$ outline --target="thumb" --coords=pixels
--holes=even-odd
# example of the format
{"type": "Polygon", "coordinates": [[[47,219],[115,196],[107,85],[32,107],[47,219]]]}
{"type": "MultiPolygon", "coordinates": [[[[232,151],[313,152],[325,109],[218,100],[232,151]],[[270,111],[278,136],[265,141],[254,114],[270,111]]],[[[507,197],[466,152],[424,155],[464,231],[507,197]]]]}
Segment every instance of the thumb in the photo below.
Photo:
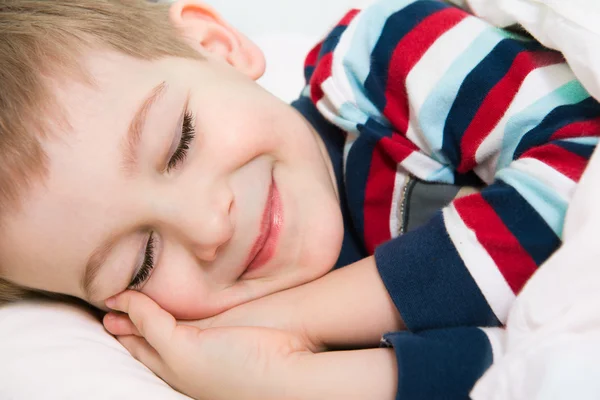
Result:
{"type": "Polygon", "coordinates": [[[135,326],[139,332],[154,349],[161,355],[168,350],[170,340],[177,325],[175,318],[144,294],[134,291],[129,290],[106,300],[106,306],[114,310],[123,312],[128,314],[131,321],[135,326]]]}

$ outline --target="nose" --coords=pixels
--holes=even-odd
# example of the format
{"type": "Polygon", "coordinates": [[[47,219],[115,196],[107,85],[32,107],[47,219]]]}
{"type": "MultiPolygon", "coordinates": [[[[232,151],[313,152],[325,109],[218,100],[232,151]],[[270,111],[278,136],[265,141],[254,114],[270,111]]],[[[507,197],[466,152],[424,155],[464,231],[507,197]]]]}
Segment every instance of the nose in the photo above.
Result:
{"type": "Polygon", "coordinates": [[[193,236],[190,237],[194,253],[200,259],[207,262],[213,262],[217,257],[218,251],[230,240],[233,234],[233,228],[230,216],[230,205],[224,204],[217,207],[213,207],[214,212],[209,211],[204,219],[199,222],[199,226],[192,228],[193,236]]]}
{"type": "Polygon", "coordinates": [[[213,187],[208,191],[202,191],[197,194],[189,192],[187,197],[179,194],[177,202],[178,206],[174,211],[171,219],[173,227],[185,244],[200,261],[211,262],[217,258],[219,250],[231,240],[234,232],[233,210],[234,198],[232,192],[227,188],[217,189],[213,187]]]}

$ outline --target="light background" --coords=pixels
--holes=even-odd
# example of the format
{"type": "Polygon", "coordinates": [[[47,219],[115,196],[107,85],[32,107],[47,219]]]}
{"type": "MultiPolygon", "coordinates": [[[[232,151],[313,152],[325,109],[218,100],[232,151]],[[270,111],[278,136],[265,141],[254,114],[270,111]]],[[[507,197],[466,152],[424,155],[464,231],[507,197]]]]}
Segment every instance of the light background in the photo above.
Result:
{"type": "Polygon", "coordinates": [[[308,52],[346,12],[353,8],[361,8],[374,0],[252,0],[205,0],[206,3],[212,6],[231,24],[258,44],[266,55],[267,67],[265,76],[258,82],[284,100],[289,102],[297,98],[304,84],[303,75],[304,58],[308,52]]]}

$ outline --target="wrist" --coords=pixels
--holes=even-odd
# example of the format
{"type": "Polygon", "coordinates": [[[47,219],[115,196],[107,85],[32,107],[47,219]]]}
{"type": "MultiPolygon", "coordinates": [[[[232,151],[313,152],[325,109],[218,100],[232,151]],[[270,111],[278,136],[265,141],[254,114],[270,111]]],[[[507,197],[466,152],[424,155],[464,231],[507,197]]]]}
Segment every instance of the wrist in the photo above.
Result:
{"type": "Polygon", "coordinates": [[[283,397],[301,400],[320,400],[328,398],[392,400],[396,396],[398,376],[396,360],[393,349],[378,348],[361,350],[328,352],[315,354],[311,353],[297,353],[292,357],[290,367],[283,382],[285,387],[282,392],[287,396],[283,397]]]}
{"type": "Polygon", "coordinates": [[[303,286],[303,294],[298,303],[298,317],[301,331],[306,339],[315,346],[313,350],[323,350],[327,348],[366,348],[377,347],[383,333],[405,329],[399,313],[382,281],[376,266],[374,257],[368,257],[353,264],[332,272],[324,277],[303,286]]]}

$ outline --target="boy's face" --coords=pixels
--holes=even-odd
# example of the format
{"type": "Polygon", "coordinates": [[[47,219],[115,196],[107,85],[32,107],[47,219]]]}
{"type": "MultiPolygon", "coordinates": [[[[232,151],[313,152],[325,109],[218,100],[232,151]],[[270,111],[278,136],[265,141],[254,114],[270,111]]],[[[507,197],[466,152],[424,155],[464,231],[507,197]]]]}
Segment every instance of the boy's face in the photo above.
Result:
{"type": "Polygon", "coordinates": [[[343,229],[332,171],[324,147],[311,127],[291,108],[263,90],[252,80],[261,74],[261,55],[245,41],[246,58],[235,58],[235,46],[219,47],[204,61],[171,58],[149,62],[110,52],[91,53],[85,61],[96,84],[91,86],[70,82],[56,87],[60,102],[68,114],[69,132],[44,141],[49,160],[48,178],[28,191],[21,210],[4,221],[0,241],[0,261],[2,276],[18,284],[79,297],[103,309],[104,300],[136,284],[137,288],[179,318],[203,318],[264,295],[307,282],[327,272],[338,257],[343,229]],[[155,264],[149,275],[139,271],[155,264]]]}

